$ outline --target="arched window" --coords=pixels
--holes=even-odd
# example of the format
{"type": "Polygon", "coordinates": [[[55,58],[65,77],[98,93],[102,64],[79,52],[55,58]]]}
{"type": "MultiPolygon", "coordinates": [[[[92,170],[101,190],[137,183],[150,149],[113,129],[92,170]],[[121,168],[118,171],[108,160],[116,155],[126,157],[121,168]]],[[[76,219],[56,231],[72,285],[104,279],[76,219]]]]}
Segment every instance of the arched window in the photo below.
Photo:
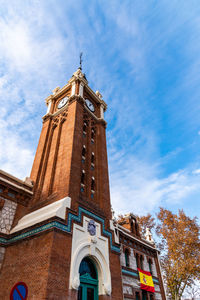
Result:
{"type": "Polygon", "coordinates": [[[147,300],[147,292],[143,290],[142,293],[142,300],[147,300]]]}
{"type": "Polygon", "coordinates": [[[125,255],[125,263],[126,267],[129,267],[130,265],[129,255],[129,251],[127,248],[124,253],[125,255]]]}
{"type": "Polygon", "coordinates": [[[136,234],[135,225],[135,223],[132,219],[131,224],[131,232],[135,234],[136,234]]]}
{"type": "Polygon", "coordinates": [[[93,279],[97,279],[97,274],[96,269],[93,263],[90,258],[87,257],[83,259],[80,265],[79,270],[80,276],[86,275],[87,273],[87,276],[91,277],[93,279]]]}
{"type": "Polygon", "coordinates": [[[140,268],[143,269],[143,257],[144,256],[140,255],[140,268]]]}
{"type": "Polygon", "coordinates": [[[95,132],[95,130],[92,126],[91,133],[91,143],[94,144],[95,132]]]}
{"type": "Polygon", "coordinates": [[[150,294],[150,300],[154,300],[154,295],[152,294],[150,294]]]}
{"type": "Polygon", "coordinates": [[[139,265],[139,256],[137,252],[135,256],[136,258],[136,262],[137,268],[141,267],[139,265]]]}
{"type": "Polygon", "coordinates": [[[84,184],[85,180],[85,172],[86,171],[82,170],[81,179],[81,184],[85,185],[84,184]]]}
{"type": "Polygon", "coordinates": [[[149,269],[149,270],[152,275],[152,260],[150,258],[148,259],[149,269]]]}
{"type": "Polygon", "coordinates": [[[83,145],[82,152],[82,157],[85,157],[86,151],[86,147],[87,146],[83,145]]]}
{"type": "Polygon", "coordinates": [[[139,230],[137,222],[135,222],[135,231],[136,235],[139,235],[139,230]]]}
{"type": "Polygon", "coordinates": [[[94,152],[92,152],[91,157],[91,163],[94,164],[94,158],[95,160],[94,152]]]}
{"type": "Polygon", "coordinates": [[[95,179],[96,178],[92,177],[91,184],[91,190],[94,191],[95,189],[95,179]]]}
{"type": "Polygon", "coordinates": [[[87,127],[87,123],[85,122],[84,121],[83,128],[83,133],[86,134],[87,127]]]}
{"type": "Polygon", "coordinates": [[[140,300],[140,296],[139,292],[136,292],[135,295],[136,300],[140,300]]]}
{"type": "Polygon", "coordinates": [[[91,139],[94,140],[95,131],[93,127],[91,130],[91,139]]]}
{"type": "Polygon", "coordinates": [[[91,259],[89,257],[85,257],[82,261],[79,268],[80,280],[80,285],[78,291],[78,300],[88,299],[89,300],[98,299],[98,274],[95,266],[91,259]]]}

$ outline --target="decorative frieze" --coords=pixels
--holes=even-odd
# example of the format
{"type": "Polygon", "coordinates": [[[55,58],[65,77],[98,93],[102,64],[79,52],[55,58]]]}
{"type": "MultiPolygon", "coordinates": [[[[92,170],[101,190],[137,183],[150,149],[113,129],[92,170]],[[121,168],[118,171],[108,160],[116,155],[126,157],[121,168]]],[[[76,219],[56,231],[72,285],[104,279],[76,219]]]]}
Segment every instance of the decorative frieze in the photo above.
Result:
{"type": "Polygon", "coordinates": [[[139,286],[139,281],[138,279],[134,279],[131,277],[124,275],[122,275],[123,285],[123,286],[126,285],[124,286],[128,285],[132,286],[134,288],[139,288],[140,284],[139,286]]]}
{"type": "Polygon", "coordinates": [[[9,233],[12,225],[15,214],[16,209],[17,205],[18,204],[14,202],[9,200],[0,198],[1,201],[4,200],[4,205],[0,211],[0,232],[7,234],[9,233]]]}
{"type": "Polygon", "coordinates": [[[123,292],[124,294],[133,295],[132,287],[127,285],[123,285],[123,292]]]}

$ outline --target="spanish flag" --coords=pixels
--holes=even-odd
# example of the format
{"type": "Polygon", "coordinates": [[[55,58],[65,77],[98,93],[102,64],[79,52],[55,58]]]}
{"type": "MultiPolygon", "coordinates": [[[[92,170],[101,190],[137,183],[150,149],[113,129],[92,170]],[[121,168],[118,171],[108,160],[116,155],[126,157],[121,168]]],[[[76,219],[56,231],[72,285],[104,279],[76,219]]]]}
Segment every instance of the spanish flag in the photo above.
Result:
{"type": "Polygon", "coordinates": [[[140,279],[141,289],[152,292],[155,292],[154,285],[151,273],[140,269],[138,268],[139,275],[140,279]]]}

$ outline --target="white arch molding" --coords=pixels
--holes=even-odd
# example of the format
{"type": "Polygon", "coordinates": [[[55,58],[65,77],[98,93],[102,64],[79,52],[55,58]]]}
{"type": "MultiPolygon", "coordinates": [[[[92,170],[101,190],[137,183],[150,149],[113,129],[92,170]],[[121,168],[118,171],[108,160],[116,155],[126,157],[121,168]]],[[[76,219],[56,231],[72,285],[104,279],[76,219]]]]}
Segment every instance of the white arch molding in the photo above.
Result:
{"type": "Polygon", "coordinates": [[[95,221],[96,227],[96,236],[92,236],[88,233],[87,228],[88,222],[89,224],[90,219],[84,216],[83,221],[83,227],[76,224],[73,225],[73,229],[72,248],[71,256],[70,279],[70,289],[75,289],[77,290],[80,284],[79,273],[79,269],[81,262],[85,257],[89,257],[95,264],[98,273],[99,287],[99,295],[106,295],[104,294],[110,295],[112,290],[111,283],[111,277],[109,263],[109,254],[108,239],[102,236],[101,235],[101,225],[95,221]]]}

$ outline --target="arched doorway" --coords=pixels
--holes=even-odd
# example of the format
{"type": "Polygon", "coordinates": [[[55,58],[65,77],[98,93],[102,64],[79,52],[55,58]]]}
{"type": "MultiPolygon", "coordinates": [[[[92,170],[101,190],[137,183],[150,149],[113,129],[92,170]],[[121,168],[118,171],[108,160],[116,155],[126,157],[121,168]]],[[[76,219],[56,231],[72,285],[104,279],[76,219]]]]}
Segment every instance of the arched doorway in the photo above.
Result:
{"type": "Polygon", "coordinates": [[[98,300],[98,275],[97,270],[94,263],[93,262],[89,257],[85,257],[82,261],[79,268],[80,280],[80,285],[78,291],[78,300],[98,300]]]}

